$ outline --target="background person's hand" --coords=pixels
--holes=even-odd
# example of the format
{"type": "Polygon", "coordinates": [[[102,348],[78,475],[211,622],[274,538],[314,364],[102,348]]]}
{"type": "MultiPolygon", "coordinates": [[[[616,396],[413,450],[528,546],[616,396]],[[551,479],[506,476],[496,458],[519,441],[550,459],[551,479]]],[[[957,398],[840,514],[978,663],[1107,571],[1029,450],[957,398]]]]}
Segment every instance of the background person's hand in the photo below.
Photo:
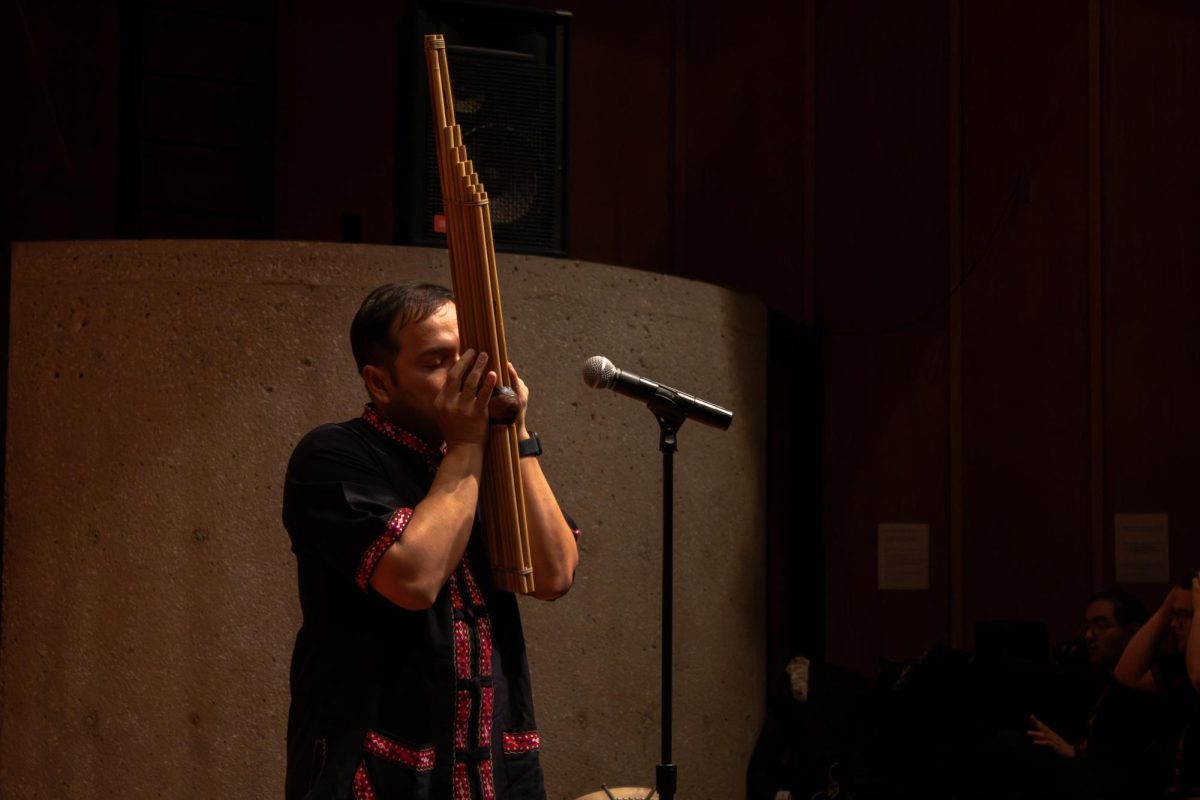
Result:
{"type": "Polygon", "coordinates": [[[1035,727],[1027,732],[1035,745],[1047,748],[1063,758],[1074,758],[1076,754],[1075,748],[1058,734],[1043,723],[1035,716],[1031,715],[1030,719],[1035,727]]]}

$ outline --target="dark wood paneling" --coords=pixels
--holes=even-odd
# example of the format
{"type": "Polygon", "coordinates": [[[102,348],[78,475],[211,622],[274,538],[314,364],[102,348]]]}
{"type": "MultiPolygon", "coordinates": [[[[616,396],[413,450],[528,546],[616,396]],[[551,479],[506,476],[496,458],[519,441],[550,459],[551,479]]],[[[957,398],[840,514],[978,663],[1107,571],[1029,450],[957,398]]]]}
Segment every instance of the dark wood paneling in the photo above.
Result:
{"type": "Polygon", "coordinates": [[[274,74],[275,0],[256,0],[242,4],[235,14],[220,10],[192,9],[172,4],[146,4],[142,26],[144,40],[144,67],[149,73],[199,77],[204,79],[254,84],[274,74]]]}
{"type": "Polygon", "coordinates": [[[880,1],[856,4],[818,4],[817,15],[816,269],[820,324],[826,331],[878,331],[902,327],[944,306],[946,264],[947,38],[948,15],[944,3],[899,4],[880,1]]]}
{"type": "Polygon", "coordinates": [[[614,3],[603,0],[584,0],[559,4],[572,12],[570,133],[571,144],[569,202],[571,210],[569,238],[572,257],[668,272],[671,265],[669,213],[669,162],[672,147],[669,135],[672,15],[670,3],[614,3]]]}
{"type": "Polygon", "coordinates": [[[828,659],[873,675],[878,657],[917,658],[931,643],[948,641],[948,586],[946,402],[946,354],[944,325],[936,324],[877,339],[842,337],[830,341],[825,348],[825,528],[827,539],[828,659]],[[876,533],[879,523],[928,523],[930,527],[930,582],[928,591],[878,591],[876,533]]]}
{"type": "Polygon", "coordinates": [[[978,259],[994,229],[995,238],[963,288],[963,333],[965,612],[969,635],[974,621],[992,619],[1047,620],[1055,642],[1071,636],[1091,587],[1089,515],[1089,411],[1087,233],[1087,6],[1023,2],[998,5],[974,4],[964,8],[966,63],[964,245],[968,266],[978,259]],[[1011,205],[1018,176],[1030,172],[1034,175],[1034,203],[1011,205]]]}
{"type": "MultiPolygon", "coordinates": [[[[1195,101],[1200,80],[1200,62],[1194,56],[1200,36],[1200,5],[1183,1],[1147,3],[1114,1],[1106,36],[1111,49],[1105,78],[1104,149],[1104,311],[1106,482],[1106,546],[1111,550],[1113,513],[1168,512],[1172,569],[1176,573],[1200,566],[1200,513],[1196,500],[1200,477],[1200,414],[1200,326],[1197,322],[1200,305],[1200,166],[1200,108],[1195,101]]],[[[1158,603],[1165,588],[1137,586],[1149,602],[1158,603]]]]}
{"type": "Polygon", "coordinates": [[[258,160],[270,167],[270,149],[274,111],[269,94],[254,86],[225,83],[186,81],[168,77],[147,76],[142,87],[144,112],[143,133],[146,140],[195,143],[222,147],[259,148],[258,160]]]}
{"type": "Polygon", "coordinates": [[[804,3],[773,1],[756,6],[753,12],[731,1],[708,3],[687,18],[686,66],[683,129],[685,205],[681,260],[686,276],[729,286],[763,296],[769,305],[797,321],[802,317],[804,276],[803,203],[804,60],[797,44],[804,39],[804,3]],[[770,24],[749,24],[739,30],[729,22],[744,12],[770,24]]]}
{"type": "Polygon", "coordinates": [[[112,235],[116,216],[117,80],[117,15],[114,3],[51,2],[0,3],[0,86],[5,122],[0,128],[0,239],[100,238],[112,235]]]}
{"type": "Polygon", "coordinates": [[[948,14],[944,3],[923,3],[919,9],[882,2],[859,4],[817,4],[816,242],[817,312],[825,334],[824,521],[827,543],[829,658],[872,675],[878,657],[916,657],[932,642],[948,640],[947,439],[947,260],[948,14]],[[876,540],[879,523],[925,522],[931,527],[930,590],[881,592],[877,590],[876,540]]]}
{"type": "Polygon", "coordinates": [[[356,0],[339,4],[302,0],[280,5],[279,46],[279,101],[276,120],[275,194],[275,238],[338,241],[343,213],[360,214],[363,242],[392,243],[394,226],[396,121],[398,112],[397,71],[398,26],[405,4],[380,0],[356,0]]]}
{"type": "MultiPolygon", "coordinates": [[[[147,211],[167,209],[187,209],[195,213],[211,212],[216,216],[228,214],[262,218],[260,228],[270,222],[262,215],[262,209],[269,206],[271,189],[270,175],[263,175],[261,155],[258,151],[184,145],[147,143],[143,145],[142,206],[147,211]]],[[[146,230],[171,231],[172,235],[179,235],[169,226],[156,228],[147,226],[146,230]]]]}

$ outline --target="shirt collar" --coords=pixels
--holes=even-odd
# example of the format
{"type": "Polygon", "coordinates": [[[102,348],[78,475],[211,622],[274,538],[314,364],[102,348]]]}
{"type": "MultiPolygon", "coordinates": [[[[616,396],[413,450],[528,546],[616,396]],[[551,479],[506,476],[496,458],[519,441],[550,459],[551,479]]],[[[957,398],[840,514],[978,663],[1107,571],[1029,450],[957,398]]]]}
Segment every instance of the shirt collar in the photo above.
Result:
{"type": "Polygon", "coordinates": [[[362,418],[370,425],[389,439],[398,443],[423,458],[431,470],[437,467],[445,453],[445,444],[438,448],[433,447],[420,437],[405,429],[385,419],[376,409],[372,403],[367,403],[364,408],[362,418]]]}

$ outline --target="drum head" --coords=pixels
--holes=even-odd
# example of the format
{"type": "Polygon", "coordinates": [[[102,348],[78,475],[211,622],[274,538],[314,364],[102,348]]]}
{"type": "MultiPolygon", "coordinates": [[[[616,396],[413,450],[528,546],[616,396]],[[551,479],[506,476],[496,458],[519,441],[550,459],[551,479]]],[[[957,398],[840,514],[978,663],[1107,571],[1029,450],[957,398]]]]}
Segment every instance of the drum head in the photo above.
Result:
{"type": "Polygon", "coordinates": [[[657,800],[658,795],[649,788],[643,787],[609,787],[606,792],[604,789],[576,798],[576,800],[646,800],[649,796],[653,800],[657,800]]]}

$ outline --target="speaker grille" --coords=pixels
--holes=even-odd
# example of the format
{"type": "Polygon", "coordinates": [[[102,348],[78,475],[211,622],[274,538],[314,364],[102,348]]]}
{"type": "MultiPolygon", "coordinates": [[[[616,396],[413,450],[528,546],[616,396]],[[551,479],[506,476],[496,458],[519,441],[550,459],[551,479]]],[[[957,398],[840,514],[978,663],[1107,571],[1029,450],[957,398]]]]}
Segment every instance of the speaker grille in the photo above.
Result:
{"type": "MultiPolygon", "coordinates": [[[[556,71],[553,66],[455,52],[450,46],[448,54],[457,121],[461,127],[467,151],[487,191],[491,209],[494,243],[498,249],[525,251],[563,251],[561,215],[562,204],[555,108],[556,71]]],[[[424,232],[431,238],[445,236],[435,231],[435,215],[441,213],[442,201],[431,121],[427,116],[425,130],[426,147],[424,232]]]]}

